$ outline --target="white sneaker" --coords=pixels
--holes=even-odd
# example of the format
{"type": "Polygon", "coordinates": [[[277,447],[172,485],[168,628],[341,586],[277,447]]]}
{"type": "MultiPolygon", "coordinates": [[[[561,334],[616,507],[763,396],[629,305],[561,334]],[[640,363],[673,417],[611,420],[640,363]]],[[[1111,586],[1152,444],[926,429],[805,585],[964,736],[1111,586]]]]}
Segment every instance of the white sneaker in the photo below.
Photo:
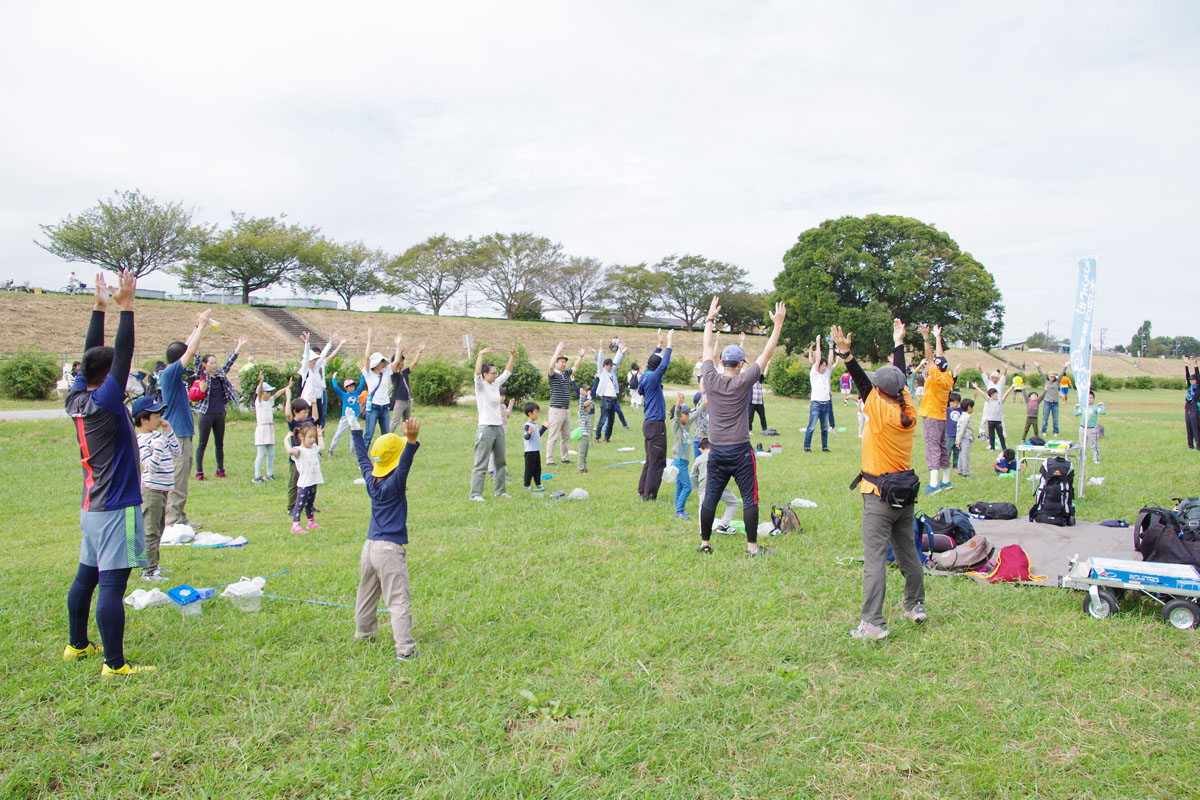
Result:
{"type": "Polygon", "coordinates": [[[887,637],[889,632],[886,626],[877,626],[862,620],[856,629],[852,630],[850,634],[853,638],[871,640],[880,640],[887,637]]]}
{"type": "Polygon", "coordinates": [[[141,578],[143,581],[150,582],[163,582],[168,580],[167,576],[163,573],[161,569],[155,568],[151,570],[143,571],[141,578]]]}
{"type": "Polygon", "coordinates": [[[486,502],[484,497],[480,495],[471,495],[469,498],[470,501],[481,502],[486,502]]]}
{"type": "Polygon", "coordinates": [[[906,616],[915,623],[920,624],[927,620],[927,612],[923,605],[924,604],[917,603],[912,608],[905,611],[906,616]]]}
{"type": "Polygon", "coordinates": [[[507,492],[504,492],[494,495],[494,497],[511,499],[513,496],[507,492]]]}

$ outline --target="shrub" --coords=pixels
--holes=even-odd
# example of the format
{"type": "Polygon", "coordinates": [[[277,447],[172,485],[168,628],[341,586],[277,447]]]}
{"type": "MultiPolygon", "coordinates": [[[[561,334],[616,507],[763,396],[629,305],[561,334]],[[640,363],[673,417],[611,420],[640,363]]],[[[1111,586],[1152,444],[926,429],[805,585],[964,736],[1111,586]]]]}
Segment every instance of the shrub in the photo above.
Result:
{"type": "Polygon", "coordinates": [[[1107,391],[1122,388],[1123,384],[1123,379],[1111,378],[1102,374],[1092,374],[1092,379],[1091,386],[1093,390],[1100,391],[1107,391]]]}
{"type": "Polygon", "coordinates": [[[1158,387],[1164,389],[1182,391],[1186,389],[1186,384],[1183,378],[1160,378],[1158,381],[1158,387]]]}
{"type": "Polygon", "coordinates": [[[23,351],[10,358],[0,361],[0,393],[9,398],[27,400],[41,400],[46,398],[61,376],[61,367],[49,356],[23,351]]]}
{"type": "Polygon", "coordinates": [[[1155,388],[1155,380],[1151,376],[1136,376],[1127,380],[1126,384],[1126,388],[1144,390],[1150,390],[1155,388]]]}
{"type": "Polygon", "coordinates": [[[663,380],[663,384],[688,385],[696,384],[693,374],[694,362],[681,354],[673,352],[671,362],[665,372],[663,380]]]}
{"type": "Polygon", "coordinates": [[[572,376],[578,386],[591,386],[596,374],[596,366],[593,360],[585,358],[578,370],[575,371],[572,376]]]}
{"type": "Polygon", "coordinates": [[[1044,382],[1042,376],[1035,372],[1033,373],[1023,375],[1026,388],[1041,390],[1044,386],[1044,382]]]}
{"type": "Polygon", "coordinates": [[[958,372],[956,384],[959,388],[969,388],[972,383],[977,383],[982,387],[982,373],[975,367],[964,367],[958,372]]]}
{"type": "Polygon", "coordinates": [[[548,396],[548,380],[541,370],[525,359],[519,354],[511,375],[505,383],[503,388],[509,397],[514,399],[519,403],[531,398],[542,396],[543,384],[545,384],[545,396],[548,396]]]}
{"type": "Polygon", "coordinates": [[[809,371],[810,367],[806,361],[795,356],[790,356],[785,358],[774,360],[768,373],[767,382],[775,394],[792,397],[810,397],[811,389],[809,378],[809,371]]]}
{"type": "MultiPolygon", "coordinates": [[[[296,377],[297,365],[287,365],[283,367],[263,364],[251,364],[241,370],[235,379],[241,401],[249,408],[253,408],[254,396],[261,371],[267,383],[272,384],[276,389],[280,389],[287,385],[288,380],[296,377]]],[[[293,397],[298,396],[299,392],[298,385],[293,383],[293,397]]],[[[335,395],[332,400],[337,400],[335,395]]]]}
{"type": "Polygon", "coordinates": [[[453,406],[469,380],[470,373],[463,368],[442,360],[423,358],[417,369],[410,374],[410,387],[414,404],[433,406],[453,406]]]}

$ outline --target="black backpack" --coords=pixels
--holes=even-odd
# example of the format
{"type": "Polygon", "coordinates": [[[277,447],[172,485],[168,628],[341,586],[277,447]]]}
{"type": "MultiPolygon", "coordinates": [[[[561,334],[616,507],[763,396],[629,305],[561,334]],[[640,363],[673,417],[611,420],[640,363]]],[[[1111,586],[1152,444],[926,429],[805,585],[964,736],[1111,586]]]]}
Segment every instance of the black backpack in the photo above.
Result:
{"type": "Polygon", "coordinates": [[[1133,529],[1133,544],[1146,562],[1188,564],[1199,567],[1195,553],[1184,544],[1180,538],[1179,525],[1174,512],[1158,507],[1143,507],[1139,513],[1133,529]]]}
{"type": "Polygon", "coordinates": [[[1178,500],[1175,510],[1175,514],[1181,536],[1186,541],[1200,541],[1200,498],[1190,497],[1178,500]]]}
{"type": "Polygon", "coordinates": [[[1017,507],[1011,503],[993,503],[977,502],[968,506],[968,511],[973,515],[989,520],[1015,520],[1019,515],[1017,507]]]}
{"type": "Polygon", "coordinates": [[[639,381],[639,375],[635,373],[629,376],[628,384],[628,388],[630,392],[634,392],[638,389],[639,381]]]}
{"type": "Polygon", "coordinates": [[[1029,521],[1060,526],[1071,526],[1075,524],[1074,481],[1074,468],[1069,459],[1055,456],[1047,459],[1040,471],[1041,479],[1035,494],[1034,504],[1029,511],[1029,521]]]}

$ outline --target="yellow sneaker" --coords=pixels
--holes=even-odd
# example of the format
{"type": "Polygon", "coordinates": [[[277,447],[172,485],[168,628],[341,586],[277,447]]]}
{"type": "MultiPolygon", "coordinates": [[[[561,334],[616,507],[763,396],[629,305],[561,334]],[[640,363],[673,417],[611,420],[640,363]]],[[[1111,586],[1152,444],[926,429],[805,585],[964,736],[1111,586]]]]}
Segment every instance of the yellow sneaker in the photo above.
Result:
{"type": "Polygon", "coordinates": [[[151,672],[156,670],[156,666],[144,665],[137,665],[127,661],[120,669],[112,669],[106,664],[103,665],[101,673],[102,677],[119,676],[130,676],[145,672],[151,672]]]}
{"type": "Polygon", "coordinates": [[[102,648],[90,642],[83,648],[76,648],[68,644],[63,652],[62,659],[69,662],[84,659],[92,655],[102,655],[102,648]]]}

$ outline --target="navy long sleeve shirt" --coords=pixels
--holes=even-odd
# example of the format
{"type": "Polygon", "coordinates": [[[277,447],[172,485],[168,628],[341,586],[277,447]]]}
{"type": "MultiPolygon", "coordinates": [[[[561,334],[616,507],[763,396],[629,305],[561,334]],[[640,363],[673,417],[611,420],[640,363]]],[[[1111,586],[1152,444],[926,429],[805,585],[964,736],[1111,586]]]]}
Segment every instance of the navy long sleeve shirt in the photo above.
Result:
{"type": "Polygon", "coordinates": [[[372,475],[374,465],[369,456],[361,430],[352,430],[352,442],[372,505],[372,512],[367,535],[368,540],[381,540],[403,545],[408,544],[406,481],[419,443],[406,443],[396,467],[389,475],[378,478],[372,475]]]}

